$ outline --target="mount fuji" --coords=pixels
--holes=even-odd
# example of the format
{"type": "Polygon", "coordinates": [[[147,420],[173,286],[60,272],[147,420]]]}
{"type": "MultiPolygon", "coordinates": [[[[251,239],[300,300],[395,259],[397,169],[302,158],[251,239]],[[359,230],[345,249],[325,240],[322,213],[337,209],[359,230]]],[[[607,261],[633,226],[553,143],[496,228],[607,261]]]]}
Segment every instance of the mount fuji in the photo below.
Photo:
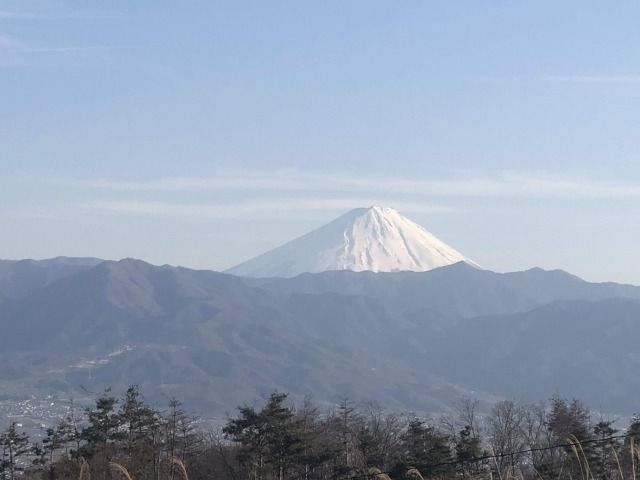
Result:
{"type": "Polygon", "coordinates": [[[352,210],[323,226],[303,236],[229,269],[226,273],[248,277],[293,277],[303,273],[315,273],[334,270],[369,271],[378,272],[413,271],[421,272],[460,262],[477,265],[464,255],[394,209],[386,207],[373,206],[352,210]]]}

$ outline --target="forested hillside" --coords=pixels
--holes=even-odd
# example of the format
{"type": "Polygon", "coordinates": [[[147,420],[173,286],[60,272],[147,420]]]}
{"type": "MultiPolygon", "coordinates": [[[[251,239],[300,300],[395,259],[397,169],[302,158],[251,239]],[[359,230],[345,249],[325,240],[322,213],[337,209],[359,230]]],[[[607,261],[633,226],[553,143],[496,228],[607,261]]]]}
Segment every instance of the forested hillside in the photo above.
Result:
{"type": "Polygon", "coordinates": [[[422,273],[327,272],[288,279],[248,279],[220,273],[167,266],[155,266],[136,260],[110,261],[59,259],[55,261],[0,264],[2,300],[0,304],[0,385],[7,399],[54,394],[67,398],[81,392],[139,384],[154,403],[178,395],[188,407],[207,414],[222,413],[249,399],[259,399],[275,389],[289,392],[297,402],[310,395],[325,406],[345,395],[356,400],[371,399],[391,408],[428,412],[443,411],[453,400],[472,393],[487,405],[501,398],[535,399],[555,391],[568,396],[576,395],[606,411],[632,414],[639,385],[634,379],[640,364],[633,341],[640,333],[640,288],[625,285],[589,283],[561,271],[532,270],[501,275],[461,263],[422,273]]]}
{"type": "Polygon", "coordinates": [[[120,399],[108,391],[98,397],[94,405],[83,411],[71,410],[67,418],[48,429],[42,443],[31,443],[13,422],[0,436],[2,452],[1,478],[50,479],[154,479],[280,480],[435,479],[464,478],[474,479],[517,478],[528,480],[583,480],[634,479],[640,433],[640,420],[634,419],[622,430],[609,418],[592,415],[581,401],[554,397],[548,402],[532,404],[507,400],[496,403],[488,414],[479,416],[477,401],[467,398],[452,404],[451,414],[433,417],[386,411],[375,403],[355,403],[345,398],[333,406],[322,408],[308,400],[298,404],[292,403],[285,393],[273,393],[258,405],[245,405],[232,412],[220,426],[207,425],[188,415],[177,400],[169,400],[164,410],[155,409],[145,402],[137,387],[131,386],[120,399]]]}

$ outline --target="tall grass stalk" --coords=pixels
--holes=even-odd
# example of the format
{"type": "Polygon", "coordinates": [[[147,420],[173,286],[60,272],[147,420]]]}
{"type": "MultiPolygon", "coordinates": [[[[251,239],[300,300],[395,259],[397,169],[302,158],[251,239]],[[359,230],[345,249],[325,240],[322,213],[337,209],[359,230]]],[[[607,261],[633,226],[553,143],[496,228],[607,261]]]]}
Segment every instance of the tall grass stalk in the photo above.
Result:
{"type": "MultiPolygon", "coordinates": [[[[489,450],[490,452],[493,457],[493,458],[496,468],[497,473],[499,480],[503,480],[497,458],[494,448],[490,445],[489,450]]],[[[507,480],[508,480],[509,472],[507,472],[507,480]]],[[[514,474],[515,476],[515,471],[514,474]]]]}
{"type": "Polygon", "coordinates": [[[407,476],[413,479],[421,480],[425,480],[417,468],[411,468],[407,470],[406,475],[407,476]]]}
{"type": "Polygon", "coordinates": [[[586,480],[594,480],[591,470],[589,462],[581,443],[575,435],[571,434],[567,437],[572,446],[574,452],[580,461],[577,451],[578,449],[582,456],[581,471],[584,466],[583,478],[586,480]]]}
{"type": "Polygon", "coordinates": [[[173,457],[171,459],[171,463],[177,466],[184,480],[189,480],[187,470],[185,465],[179,458],[173,457]]]}
{"type": "Polygon", "coordinates": [[[586,474],[586,476],[587,480],[592,479],[590,480],[594,480],[591,472],[591,468],[588,460],[582,446],[582,443],[578,441],[578,446],[583,458],[586,474]]]}
{"type": "Polygon", "coordinates": [[[579,466],[582,479],[582,480],[586,480],[584,471],[581,459],[578,451],[576,445],[572,442],[570,438],[568,438],[568,440],[571,445],[571,449],[573,452],[577,460],[579,466]]]}
{"type": "Polygon", "coordinates": [[[635,455],[634,453],[636,449],[635,446],[634,438],[632,435],[630,438],[630,452],[631,456],[632,474],[632,480],[636,480],[636,470],[635,455]]]}
{"type": "Polygon", "coordinates": [[[375,478],[375,480],[391,480],[389,476],[378,468],[376,467],[370,467],[368,470],[368,474],[375,478]]]}
{"type": "Polygon", "coordinates": [[[561,465],[560,471],[559,471],[558,475],[557,480],[560,480],[562,476],[563,470],[564,472],[564,467],[566,463],[567,457],[565,456],[561,465]]]}
{"type": "Polygon", "coordinates": [[[544,479],[540,473],[535,467],[536,466],[531,465],[531,467],[536,474],[540,480],[544,480],[544,479]]]}
{"type": "Polygon", "coordinates": [[[115,462],[110,462],[109,465],[112,469],[120,473],[128,480],[133,480],[131,476],[126,468],[120,464],[115,462]]]}
{"type": "Polygon", "coordinates": [[[79,460],[80,465],[79,476],[79,480],[90,480],[90,471],[88,462],[86,461],[84,457],[80,457],[80,462],[79,460]]]}
{"type": "Polygon", "coordinates": [[[614,456],[620,477],[620,480],[624,480],[624,476],[620,460],[615,448],[611,445],[611,449],[614,456]]]}

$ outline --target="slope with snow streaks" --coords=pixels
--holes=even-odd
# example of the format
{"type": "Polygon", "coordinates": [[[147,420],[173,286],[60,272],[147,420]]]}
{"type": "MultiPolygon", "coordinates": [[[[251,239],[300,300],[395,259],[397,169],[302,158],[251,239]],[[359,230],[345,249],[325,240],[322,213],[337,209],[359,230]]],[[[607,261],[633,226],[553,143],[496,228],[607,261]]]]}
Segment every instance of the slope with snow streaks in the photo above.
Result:
{"type": "Polygon", "coordinates": [[[315,273],[332,270],[370,271],[379,272],[408,271],[425,271],[462,261],[475,265],[468,258],[392,208],[374,206],[369,208],[361,208],[350,211],[326,225],[286,244],[232,268],[228,272],[236,275],[254,277],[292,277],[305,272],[315,273]]]}

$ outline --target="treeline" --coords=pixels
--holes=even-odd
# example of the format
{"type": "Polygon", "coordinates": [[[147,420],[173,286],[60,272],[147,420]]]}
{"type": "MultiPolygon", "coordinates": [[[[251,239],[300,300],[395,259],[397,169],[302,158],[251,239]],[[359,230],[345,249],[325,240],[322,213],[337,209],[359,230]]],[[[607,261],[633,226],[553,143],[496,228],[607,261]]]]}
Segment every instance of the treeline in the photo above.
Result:
{"type": "Polygon", "coordinates": [[[189,416],[174,399],[164,412],[147,405],[136,386],[131,386],[120,400],[106,392],[80,415],[74,414],[47,430],[43,441],[34,444],[12,424],[0,436],[1,459],[0,479],[101,479],[166,480],[170,479],[263,480],[413,480],[430,479],[547,480],[635,480],[640,450],[640,419],[633,419],[625,431],[617,431],[612,420],[594,419],[582,402],[556,397],[546,404],[526,404],[509,401],[498,402],[488,415],[478,415],[478,402],[468,399],[456,403],[455,413],[437,418],[427,418],[385,411],[373,403],[356,405],[345,399],[329,410],[321,410],[309,401],[296,406],[289,403],[285,394],[273,393],[261,408],[244,406],[219,429],[208,427],[189,416]]]}

